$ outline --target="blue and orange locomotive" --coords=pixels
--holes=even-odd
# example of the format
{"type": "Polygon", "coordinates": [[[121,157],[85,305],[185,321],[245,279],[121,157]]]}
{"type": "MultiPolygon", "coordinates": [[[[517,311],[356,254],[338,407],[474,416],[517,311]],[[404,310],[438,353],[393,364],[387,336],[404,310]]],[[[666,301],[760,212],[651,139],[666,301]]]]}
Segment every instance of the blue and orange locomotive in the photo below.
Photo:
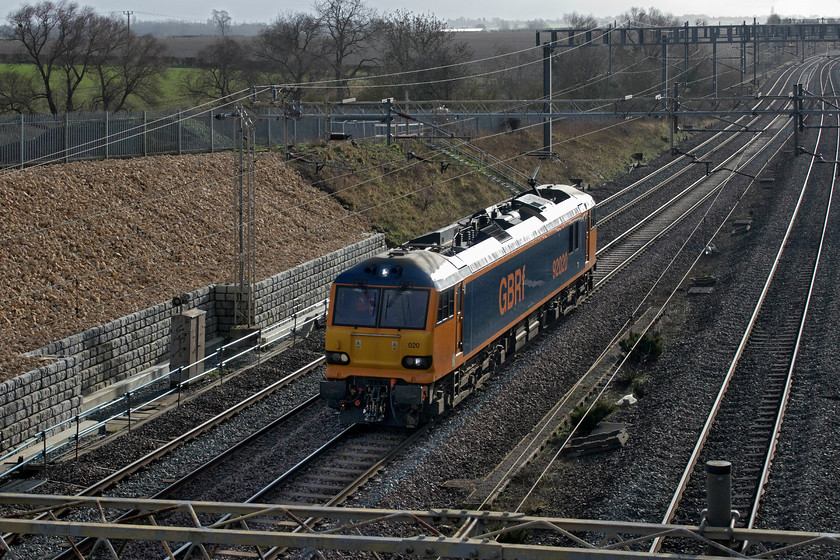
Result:
{"type": "Polygon", "coordinates": [[[575,307],[580,298],[592,289],[596,247],[595,204],[592,197],[569,186],[551,184],[540,186],[365,261],[341,273],[332,285],[325,344],[327,370],[319,391],[330,406],[340,410],[344,421],[413,427],[457,405],[510,356],[545,327],[575,307]]]}

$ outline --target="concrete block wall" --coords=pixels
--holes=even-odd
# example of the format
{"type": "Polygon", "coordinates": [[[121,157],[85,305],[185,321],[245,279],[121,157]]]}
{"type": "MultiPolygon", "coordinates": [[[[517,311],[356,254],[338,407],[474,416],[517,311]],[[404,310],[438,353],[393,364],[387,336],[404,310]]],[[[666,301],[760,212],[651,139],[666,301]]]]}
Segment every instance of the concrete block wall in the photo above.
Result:
{"type": "MultiPolygon", "coordinates": [[[[254,324],[260,327],[266,327],[286,318],[295,312],[306,308],[328,297],[330,285],[336,276],[345,269],[369,257],[386,250],[384,234],[375,234],[357,243],[312,260],[255,284],[254,324]]],[[[216,310],[220,332],[228,332],[234,325],[234,316],[235,286],[230,284],[216,285],[216,310]]]]}
{"type": "Polygon", "coordinates": [[[0,384],[0,451],[9,450],[41,431],[61,421],[71,418],[81,408],[82,398],[78,363],[73,357],[57,361],[38,369],[29,372],[0,384]]]}
{"type": "MultiPolygon", "coordinates": [[[[172,302],[162,303],[47,345],[28,354],[55,359],[53,363],[0,384],[0,453],[10,449],[41,431],[80,413],[83,397],[113,383],[129,377],[169,359],[171,317],[178,312],[196,308],[206,311],[205,331],[207,340],[226,335],[233,325],[234,286],[218,285],[205,287],[190,293],[188,302],[180,308],[173,307],[172,302]]],[[[386,249],[383,235],[377,234],[360,242],[298,266],[259,283],[256,287],[256,325],[266,327],[328,296],[330,283],[341,270],[386,249]]]]}
{"type": "MultiPolygon", "coordinates": [[[[171,317],[179,310],[169,301],[137,312],[48,345],[29,354],[39,356],[74,357],[78,364],[82,394],[89,394],[111,383],[127,378],[168,359],[171,317]]],[[[214,295],[212,287],[205,287],[190,293],[188,302],[181,310],[198,308],[207,312],[208,339],[214,337],[216,326],[214,307],[214,295]]]]}
{"type": "Polygon", "coordinates": [[[255,288],[255,323],[260,326],[270,325],[288,317],[293,313],[306,308],[328,297],[331,283],[339,273],[355,264],[387,249],[384,235],[376,234],[362,241],[288,270],[257,284],[255,288]]]}

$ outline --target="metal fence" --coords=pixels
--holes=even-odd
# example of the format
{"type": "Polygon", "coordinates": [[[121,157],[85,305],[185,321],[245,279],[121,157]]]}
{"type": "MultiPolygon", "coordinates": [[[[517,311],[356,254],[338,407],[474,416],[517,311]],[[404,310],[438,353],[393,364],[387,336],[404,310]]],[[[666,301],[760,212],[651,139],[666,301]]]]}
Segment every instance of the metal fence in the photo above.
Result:
{"type": "MultiPolygon", "coordinates": [[[[219,117],[219,111],[197,111],[122,113],[101,113],[53,115],[24,115],[0,120],[0,167],[23,167],[45,163],[169,154],[199,153],[234,149],[234,120],[219,117]]],[[[266,147],[281,146],[286,142],[310,141],[324,136],[325,124],[321,119],[301,121],[286,119],[269,109],[258,119],[255,131],[257,145],[266,147]]]]}
{"type": "MultiPolygon", "coordinates": [[[[47,163],[171,154],[202,153],[234,149],[235,122],[222,111],[213,109],[201,111],[188,110],[172,112],[101,113],[78,113],[59,115],[24,115],[0,118],[0,168],[23,167],[47,163]]],[[[303,118],[284,118],[281,108],[266,108],[257,113],[255,132],[256,146],[269,148],[324,139],[363,139],[420,135],[426,132],[425,126],[397,118],[385,120],[381,110],[374,107],[353,116],[329,113],[328,109],[308,107],[303,118]]],[[[473,134],[502,125],[504,119],[499,117],[470,118],[458,121],[453,114],[446,119],[455,120],[461,133],[473,134]]]]}

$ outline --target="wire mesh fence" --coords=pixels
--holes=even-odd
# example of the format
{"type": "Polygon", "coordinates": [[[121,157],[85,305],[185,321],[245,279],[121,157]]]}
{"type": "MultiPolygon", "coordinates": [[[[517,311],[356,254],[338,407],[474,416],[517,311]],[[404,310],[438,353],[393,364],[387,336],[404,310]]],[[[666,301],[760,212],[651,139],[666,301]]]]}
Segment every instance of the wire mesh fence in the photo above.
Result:
{"type": "MultiPolygon", "coordinates": [[[[235,122],[228,112],[213,109],[160,112],[147,111],[132,113],[77,113],[58,115],[21,115],[14,117],[0,117],[0,168],[28,167],[41,164],[171,154],[203,153],[235,149],[235,122]]],[[[303,118],[286,118],[281,108],[270,107],[256,112],[254,133],[256,147],[269,149],[324,139],[354,139],[361,140],[381,138],[420,137],[435,132],[425,124],[397,118],[392,113],[385,115],[377,107],[361,110],[354,118],[330,113],[328,109],[309,107],[303,118]]],[[[504,125],[505,119],[499,116],[458,120],[456,115],[446,115],[446,121],[457,126],[452,133],[473,134],[504,125]]],[[[432,112],[422,116],[439,121],[441,116],[432,112]]]]}
{"type": "MultiPolygon", "coordinates": [[[[220,111],[199,111],[116,113],[79,113],[59,115],[23,115],[0,119],[0,167],[25,167],[46,163],[170,154],[203,153],[234,149],[234,121],[225,117],[220,111]]],[[[317,120],[301,122],[283,118],[282,114],[273,114],[270,108],[256,120],[256,141],[258,146],[272,148],[291,142],[308,141],[323,137],[326,123],[317,120]]]]}

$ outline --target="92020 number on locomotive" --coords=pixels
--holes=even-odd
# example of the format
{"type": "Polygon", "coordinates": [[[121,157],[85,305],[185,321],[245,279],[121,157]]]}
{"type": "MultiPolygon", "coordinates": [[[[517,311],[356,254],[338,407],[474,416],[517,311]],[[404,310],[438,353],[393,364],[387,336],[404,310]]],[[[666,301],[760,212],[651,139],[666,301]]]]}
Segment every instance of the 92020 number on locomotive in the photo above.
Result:
{"type": "Polygon", "coordinates": [[[506,200],[441,229],[431,232],[369,259],[339,274],[331,288],[325,347],[327,368],[319,390],[328,405],[339,410],[343,421],[414,427],[452,408],[483,383],[496,368],[552,322],[566,314],[592,289],[597,237],[592,197],[568,185],[546,184],[506,200]]]}

